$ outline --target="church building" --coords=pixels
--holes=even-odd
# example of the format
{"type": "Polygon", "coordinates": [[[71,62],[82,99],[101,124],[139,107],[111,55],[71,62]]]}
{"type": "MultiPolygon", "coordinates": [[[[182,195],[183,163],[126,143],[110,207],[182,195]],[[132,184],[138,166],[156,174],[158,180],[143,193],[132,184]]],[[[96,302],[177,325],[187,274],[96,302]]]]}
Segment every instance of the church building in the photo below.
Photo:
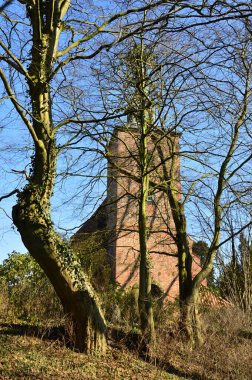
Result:
{"type": "MultiPolygon", "coordinates": [[[[106,198],[96,212],[84,223],[75,236],[79,239],[87,234],[94,233],[98,234],[106,232],[107,239],[105,244],[113,278],[117,282],[124,288],[131,287],[138,283],[139,275],[139,244],[138,227],[139,171],[139,150],[140,138],[139,129],[135,123],[131,122],[126,125],[115,129],[108,148],[107,187],[107,194],[106,198]]],[[[176,245],[174,241],[175,229],[171,211],[167,197],[164,191],[159,190],[151,185],[151,190],[147,199],[146,211],[148,231],[147,240],[148,249],[150,253],[151,263],[152,282],[160,291],[161,296],[171,301],[175,300],[179,293],[178,260],[176,253],[176,245]]],[[[156,142],[150,139],[148,143],[148,153],[154,169],[150,171],[150,178],[156,184],[162,176],[162,168],[157,163],[156,142]]],[[[161,137],[157,144],[162,144],[168,163],[170,154],[167,138],[179,147],[179,135],[174,133],[167,136],[161,137]]],[[[176,169],[178,197],[181,197],[180,171],[179,156],[177,155],[176,169]]],[[[197,255],[193,255],[193,265],[192,270],[194,276],[200,269],[200,259],[197,255]]],[[[188,237],[191,247],[194,242],[188,237]]]]}

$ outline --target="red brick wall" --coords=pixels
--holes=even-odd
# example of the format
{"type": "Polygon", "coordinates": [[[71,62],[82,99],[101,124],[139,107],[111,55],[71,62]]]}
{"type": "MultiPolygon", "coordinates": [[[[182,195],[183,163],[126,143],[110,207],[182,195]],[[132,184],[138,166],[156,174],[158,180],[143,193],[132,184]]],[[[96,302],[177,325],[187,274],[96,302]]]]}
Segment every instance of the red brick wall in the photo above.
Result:
{"type": "MultiPolygon", "coordinates": [[[[114,264],[114,274],[115,280],[125,287],[135,285],[138,281],[139,253],[138,223],[137,219],[138,211],[138,203],[136,199],[139,189],[139,184],[118,170],[109,165],[108,170],[108,192],[107,196],[108,204],[108,229],[113,231],[112,237],[109,247],[109,254],[114,264]]],[[[164,192],[155,192],[154,197],[154,201],[147,204],[147,219],[149,227],[148,249],[151,253],[151,264],[153,281],[160,286],[167,295],[168,299],[172,300],[176,298],[179,292],[178,271],[178,261],[177,257],[172,257],[161,254],[164,253],[176,254],[176,247],[171,235],[175,232],[174,223],[168,204],[169,204],[164,192]]],[[[114,162],[121,168],[125,168],[133,174],[138,175],[139,171],[137,161],[137,155],[138,134],[136,130],[130,129],[127,131],[118,129],[115,137],[110,146],[110,153],[113,157],[114,162]]],[[[193,274],[195,275],[200,269],[199,264],[200,260],[197,256],[193,256],[193,274]]],[[[180,197],[179,160],[177,164],[178,170],[178,197],[180,197]]],[[[153,143],[150,142],[150,152],[153,148],[153,143]]],[[[177,135],[173,139],[178,139],[177,135]]]]}

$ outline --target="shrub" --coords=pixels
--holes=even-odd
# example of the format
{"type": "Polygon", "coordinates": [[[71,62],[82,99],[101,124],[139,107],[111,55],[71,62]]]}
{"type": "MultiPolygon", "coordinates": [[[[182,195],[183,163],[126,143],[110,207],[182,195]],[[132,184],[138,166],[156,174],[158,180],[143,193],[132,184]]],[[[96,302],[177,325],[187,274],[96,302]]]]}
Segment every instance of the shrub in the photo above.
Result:
{"type": "Polygon", "coordinates": [[[1,307],[4,308],[4,303],[7,304],[5,318],[13,319],[17,319],[33,323],[42,323],[46,321],[55,320],[62,317],[62,309],[59,301],[51,284],[42,270],[29,254],[21,254],[16,252],[12,252],[0,267],[0,276],[2,285],[1,290],[1,307]]]}

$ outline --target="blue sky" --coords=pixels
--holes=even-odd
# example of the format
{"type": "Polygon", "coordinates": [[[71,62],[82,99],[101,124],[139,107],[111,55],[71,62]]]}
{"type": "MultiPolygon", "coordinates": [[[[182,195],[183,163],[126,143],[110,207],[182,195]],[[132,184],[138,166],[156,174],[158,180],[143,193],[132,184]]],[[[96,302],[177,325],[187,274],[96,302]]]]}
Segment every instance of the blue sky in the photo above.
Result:
{"type": "MultiPolygon", "coordinates": [[[[105,177],[94,185],[92,191],[92,195],[86,197],[86,193],[89,189],[85,189],[86,177],[71,177],[65,180],[57,179],[56,187],[52,201],[52,214],[55,227],[62,236],[70,237],[74,232],[76,228],[80,227],[84,220],[90,216],[95,208],[99,205],[104,195],[106,178],[105,177]]],[[[12,222],[11,217],[12,208],[16,201],[16,195],[14,195],[1,201],[0,204],[0,263],[14,250],[23,253],[28,252],[23,244],[19,234],[12,222]]],[[[26,152],[24,152],[24,157],[17,153],[11,155],[8,149],[5,154],[0,154],[0,166],[2,174],[0,188],[0,196],[7,194],[17,187],[20,189],[25,185],[25,181],[20,173],[13,173],[13,170],[23,170],[27,164],[28,158],[26,152]],[[11,156],[9,161],[6,156],[11,156]]],[[[11,130],[1,130],[0,137],[4,142],[4,136],[8,137],[8,141],[15,141],[23,137],[17,133],[16,127],[11,130]]]]}
{"type": "MultiPolygon", "coordinates": [[[[29,164],[32,153],[32,144],[31,139],[15,112],[11,113],[11,103],[7,100],[1,101],[1,97],[4,93],[2,89],[2,84],[0,83],[0,137],[1,141],[0,162],[1,177],[0,190],[0,196],[7,194],[17,188],[21,189],[25,185],[24,175],[19,172],[25,170],[29,173],[29,164]]],[[[72,229],[77,226],[79,226],[99,203],[104,192],[104,179],[93,188],[88,199],[85,199],[85,192],[90,191],[85,186],[85,177],[73,177],[62,181],[59,177],[53,199],[53,218],[56,228],[63,227],[58,231],[63,234],[65,229],[72,229]],[[71,202],[66,201],[71,198],[71,202]]],[[[11,216],[11,211],[12,207],[15,203],[15,196],[0,202],[0,261],[2,261],[8,254],[14,250],[26,252],[18,233],[12,225],[11,216]]],[[[84,94],[83,109],[88,108],[90,104],[96,104],[99,108],[99,101],[94,98],[98,95],[94,90],[94,83],[88,82],[89,86],[80,86],[80,95],[84,94]]],[[[71,105],[67,98],[69,96],[68,87],[71,82],[65,84],[65,93],[56,96],[56,102],[55,113],[61,117],[64,110],[68,116],[68,105],[71,105]]],[[[79,65],[76,67],[77,75],[71,72],[78,85],[80,80],[90,80],[91,71],[86,67],[79,65]]],[[[88,168],[90,164],[88,156],[83,156],[83,161],[78,164],[80,168],[80,174],[85,173],[92,174],[88,168]]],[[[73,151],[66,153],[60,162],[58,169],[64,171],[64,166],[72,155],[70,161],[74,161],[75,157],[73,151]]],[[[25,94],[22,87],[22,82],[17,87],[22,101],[22,95],[25,94]]],[[[194,133],[194,124],[198,124],[202,126],[200,122],[192,119],[190,125],[194,133]]],[[[88,117],[88,113],[83,112],[83,118],[88,117]]],[[[207,144],[209,139],[210,135],[205,136],[207,144]]],[[[61,84],[61,79],[59,74],[59,82],[54,84],[61,84]]],[[[200,141],[202,144],[202,134],[200,134],[200,141]]],[[[63,130],[61,138],[65,138],[63,130]]],[[[212,166],[214,158],[210,158],[212,166]]],[[[96,167],[93,173],[95,177],[95,170],[100,168],[96,167]]],[[[194,173],[198,175],[194,166],[194,173]]],[[[212,124],[209,129],[211,133],[212,124]]],[[[189,141],[192,143],[192,136],[189,141]]],[[[74,69],[70,66],[70,71],[74,69]]],[[[88,146],[88,142],[84,143],[88,146]]]]}
{"type": "MultiPolygon", "coordinates": [[[[19,119],[15,112],[11,112],[11,105],[9,100],[0,101],[0,139],[1,143],[0,158],[0,169],[1,173],[0,192],[0,197],[8,194],[17,188],[21,190],[26,183],[24,174],[20,173],[25,170],[29,173],[29,164],[33,151],[31,139],[22,123],[19,119]]],[[[68,237],[74,233],[74,228],[78,228],[100,202],[104,193],[106,178],[94,185],[92,192],[92,199],[90,195],[85,204],[85,188],[86,178],[81,176],[63,179],[59,177],[56,182],[56,187],[52,201],[52,207],[53,219],[56,229],[62,234],[68,237]],[[70,229],[67,235],[66,234],[66,229],[70,229]]],[[[27,251],[23,244],[19,234],[12,222],[11,217],[12,208],[16,201],[16,194],[11,197],[4,199],[0,203],[0,263],[14,250],[23,253],[27,251]]],[[[65,158],[74,160],[74,151],[64,156],[59,160],[58,171],[64,172],[66,163],[65,158]]],[[[80,168],[80,175],[86,171],[83,169],[89,166],[90,156],[84,156],[79,164],[84,168],[80,168]]],[[[96,164],[95,170],[99,168],[96,164]]]]}
{"type": "MultiPolygon", "coordinates": [[[[21,154],[20,150],[23,145],[27,145],[27,135],[22,133],[22,126],[14,112],[10,117],[10,112],[11,110],[9,101],[0,102],[0,111],[1,115],[0,126],[0,137],[1,141],[0,162],[1,177],[0,188],[0,196],[6,195],[18,187],[23,185],[22,175],[14,172],[14,170],[22,170],[25,168],[27,161],[27,151],[21,154]]],[[[14,194],[12,197],[4,199],[0,203],[0,261],[6,258],[7,254],[15,250],[22,252],[26,252],[19,235],[12,223],[11,214],[12,207],[15,203],[16,196],[14,194]]]]}

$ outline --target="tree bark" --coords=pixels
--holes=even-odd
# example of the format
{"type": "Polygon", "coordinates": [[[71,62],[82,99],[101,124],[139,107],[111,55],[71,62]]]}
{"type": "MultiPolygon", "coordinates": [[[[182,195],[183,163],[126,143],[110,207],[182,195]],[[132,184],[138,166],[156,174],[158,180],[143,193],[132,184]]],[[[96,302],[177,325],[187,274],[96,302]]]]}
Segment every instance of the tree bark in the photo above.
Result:
{"type": "Polygon", "coordinates": [[[138,228],[140,255],[139,282],[139,289],[138,306],[140,319],[140,323],[142,335],[142,349],[148,349],[148,344],[155,339],[155,335],[152,300],[151,289],[152,282],[151,275],[151,261],[148,249],[148,231],[146,211],[147,201],[149,193],[149,167],[150,163],[148,159],[148,142],[149,138],[148,133],[152,121],[149,116],[150,110],[150,105],[148,99],[147,72],[148,61],[144,48],[144,40],[141,39],[140,45],[135,47],[132,51],[132,60],[130,68],[135,76],[136,86],[136,91],[135,95],[138,100],[138,109],[135,110],[135,117],[138,122],[140,131],[139,136],[138,152],[139,158],[139,197],[138,202],[139,206],[138,215],[138,228]]]}
{"type": "Polygon", "coordinates": [[[46,206],[39,188],[34,185],[34,183],[30,183],[19,196],[18,202],[13,209],[13,220],[21,235],[24,245],[46,273],[62,303],[67,319],[67,324],[72,328],[68,330],[69,338],[74,347],[79,351],[89,353],[97,351],[106,351],[106,324],[96,296],[87,277],[81,270],[80,264],[67,243],[62,240],[54,230],[52,223],[45,207],[46,206]]]}
{"type": "Polygon", "coordinates": [[[146,205],[148,193],[149,186],[148,185],[148,179],[146,176],[142,178],[141,189],[140,191],[141,193],[139,201],[139,231],[140,253],[140,260],[139,283],[139,297],[138,302],[141,328],[143,340],[147,344],[154,340],[155,334],[153,312],[151,290],[151,264],[148,250],[147,245],[147,235],[146,212],[146,205]]]}
{"type": "Polygon", "coordinates": [[[184,301],[180,301],[180,310],[181,314],[180,321],[180,325],[182,333],[186,338],[192,346],[200,346],[203,342],[202,327],[199,315],[198,304],[199,306],[199,289],[191,286],[190,293],[184,301]]]}
{"type": "Polygon", "coordinates": [[[180,324],[181,331],[183,334],[192,345],[201,344],[203,341],[200,319],[198,311],[200,278],[196,283],[192,277],[192,259],[187,234],[187,227],[184,206],[180,199],[179,188],[179,180],[177,172],[178,164],[177,146],[178,144],[176,136],[167,136],[167,142],[171,159],[167,161],[163,149],[161,145],[157,147],[159,157],[163,170],[163,175],[165,182],[164,191],[166,191],[174,222],[176,231],[175,242],[177,247],[178,259],[179,288],[180,324]]]}
{"type": "Polygon", "coordinates": [[[50,86],[52,67],[57,55],[57,48],[62,25],[62,19],[69,6],[70,2],[66,0],[42,2],[36,0],[27,6],[27,12],[31,22],[32,32],[32,41],[31,60],[26,77],[28,85],[32,109],[32,121],[25,122],[34,142],[34,154],[31,164],[31,172],[27,185],[19,195],[18,201],[13,210],[13,221],[21,235],[24,245],[46,273],[61,301],[70,326],[69,337],[75,348],[82,352],[106,351],[106,324],[97,298],[87,277],[82,271],[80,264],[69,246],[54,230],[51,218],[50,199],[53,191],[56,172],[56,163],[59,151],[56,145],[53,123],[50,86]]]}

